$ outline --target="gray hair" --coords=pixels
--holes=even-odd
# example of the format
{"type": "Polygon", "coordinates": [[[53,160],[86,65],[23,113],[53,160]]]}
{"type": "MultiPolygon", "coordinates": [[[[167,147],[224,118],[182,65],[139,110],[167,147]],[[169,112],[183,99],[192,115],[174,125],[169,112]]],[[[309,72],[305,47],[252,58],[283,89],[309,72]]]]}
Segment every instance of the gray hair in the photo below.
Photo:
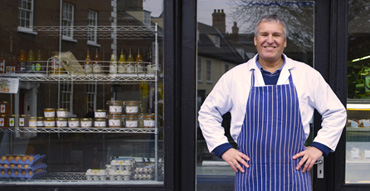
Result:
{"type": "Polygon", "coordinates": [[[258,27],[260,23],[265,22],[275,21],[276,22],[282,25],[283,25],[284,35],[285,38],[289,37],[288,36],[288,31],[285,23],[279,16],[275,14],[270,14],[272,15],[266,15],[260,18],[260,19],[257,24],[255,28],[254,35],[257,36],[258,31],[258,27]]]}

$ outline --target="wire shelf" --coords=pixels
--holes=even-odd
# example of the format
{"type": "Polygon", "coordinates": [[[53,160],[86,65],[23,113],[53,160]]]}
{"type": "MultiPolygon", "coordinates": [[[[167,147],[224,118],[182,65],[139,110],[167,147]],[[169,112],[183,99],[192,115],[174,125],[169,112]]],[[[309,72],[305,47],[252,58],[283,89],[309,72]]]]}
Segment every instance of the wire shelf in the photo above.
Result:
{"type": "Polygon", "coordinates": [[[50,128],[42,127],[35,128],[27,127],[13,128],[15,127],[3,127],[1,128],[0,129],[2,131],[9,131],[13,132],[17,130],[21,132],[27,132],[48,133],[118,133],[139,134],[152,134],[156,133],[155,128],[95,128],[97,127],[85,128],[78,127],[74,128],[64,127],[63,128],[59,127],[54,127],[50,128]]]}

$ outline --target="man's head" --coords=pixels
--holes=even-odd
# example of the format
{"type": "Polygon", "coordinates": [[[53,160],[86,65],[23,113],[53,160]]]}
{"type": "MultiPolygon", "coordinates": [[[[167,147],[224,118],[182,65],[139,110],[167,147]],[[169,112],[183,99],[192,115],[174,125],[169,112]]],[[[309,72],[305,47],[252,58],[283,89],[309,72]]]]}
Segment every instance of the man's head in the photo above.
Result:
{"type": "Polygon", "coordinates": [[[256,47],[259,54],[259,58],[266,62],[272,63],[278,61],[281,57],[286,46],[286,42],[287,32],[285,23],[276,15],[268,15],[263,17],[262,17],[258,23],[255,31],[254,44],[256,47]]]}

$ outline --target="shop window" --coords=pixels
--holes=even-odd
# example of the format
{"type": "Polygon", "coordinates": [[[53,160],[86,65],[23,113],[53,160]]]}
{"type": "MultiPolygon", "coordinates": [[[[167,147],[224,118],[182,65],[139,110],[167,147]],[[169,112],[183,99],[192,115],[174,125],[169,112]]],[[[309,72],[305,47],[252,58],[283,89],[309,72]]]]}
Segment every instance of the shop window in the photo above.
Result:
{"type": "MultiPolygon", "coordinates": [[[[33,10],[33,0],[19,0],[18,14],[18,18],[19,22],[18,25],[18,31],[23,32],[33,32],[33,10]]],[[[37,34],[36,32],[35,34],[37,34]]]]}
{"type": "Polygon", "coordinates": [[[63,3],[63,7],[62,24],[62,29],[63,39],[66,40],[71,40],[73,39],[73,35],[74,17],[74,5],[67,3],[63,3]]]}
{"type": "Polygon", "coordinates": [[[97,44],[97,26],[98,24],[97,20],[98,16],[98,12],[97,11],[89,10],[88,15],[88,44],[97,44]]]}

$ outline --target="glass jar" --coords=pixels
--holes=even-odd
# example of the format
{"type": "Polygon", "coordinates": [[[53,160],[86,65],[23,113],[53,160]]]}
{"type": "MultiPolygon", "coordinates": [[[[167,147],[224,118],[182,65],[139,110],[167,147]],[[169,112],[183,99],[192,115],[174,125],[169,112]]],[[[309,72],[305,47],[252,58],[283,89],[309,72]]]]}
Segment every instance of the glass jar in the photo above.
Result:
{"type": "Polygon", "coordinates": [[[68,112],[66,108],[59,108],[57,111],[57,117],[60,118],[67,118],[68,116],[68,112]]]}
{"type": "Polygon", "coordinates": [[[45,108],[44,111],[44,117],[47,118],[54,118],[55,116],[55,109],[53,108],[45,108]]]}
{"type": "Polygon", "coordinates": [[[13,114],[8,117],[9,123],[8,122],[9,127],[14,127],[15,125],[15,115],[13,114]]]}
{"type": "Polygon", "coordinates": [[[29,116],[27,115],[22,114],[21,116],[20,114],[19,121],[19,127],[28,127],[29,125],[29,116]]]}
{"type": "Polygon", "coordinates": [[[121,115],[109,115],[108,117],[109,123],[109,127],[116,128],[120,128],[121,126],[121,115]]]}
{"type": "Polygon", "coordinates": [[[106,119],[104,118],[96,118],[94,122],[94,127],[99,128],[105,128],[106,126],[106,119]]]}
{"type": "Polygon", "coordinates": [[[107,103],[109,106],[109,114],[120,115],[122,114],[122,110],[123,102],[121,101],[108,101],[107,103]]]}
{"type": "Polygon", "coordinates": [[[71,128],[75,128],[80,126],[80,123],[79,118],[70,118],[68,121],[68,126],[71,128]]]}
{"type": "Polygon", "coordinates": [[[0,114],[3,115],[9,115],[10,111],[10,107],[9,102],[5,101],[1,101],[3,102],[0,102],[0,114]]]}
{"type": "Polygon", "coordinates": [[[131,115],[137,115],[139,111],[140,103],[139,101],[126,101],[125,104],[125,110],[126,114],[131,115]]]}
{"type": "Polygon", "coordinates": [[[56,125],[57,123],[57,127],[67,127],[67,118],[57,118],[56,125]]]}
{"type": "Polygon", "coordinates": [[[0,127],[8,127],[8,121],[9,123],[7,115],[3,114],[4,115],[0,115],[0,127]]]}
{"type": "Polygon", "coordinates": [[[143,121],[144,128],[155,128],[155,115],[153,114],[146,114],[145,116],[144,114],[143,121]]]}
{"type": "Polygon", "coordinates": [[[42,117],[38,117],[37,120],[37,127],[44,127],[44,118],[42,117]]]}
{"type": "Polygon", "coordinates": [[[30,117],[29,121],[29,125],[28,126],[32,128],[36,128],[37,126],[37,117],[30,117]]]}
{"type": "Polygon", "coordinates": [[[45,118],[44,122],[44,126],[47,128],[51,128],[55,127],[55,118],[49,117],[50,118],[45,118]]]}
{"type": "Polygon", "coordinates": [[[106,116],[106,111],[103,109],[100,109],[96,110],[94,115],[96,119],[97,118],[104,118],[105,120],[106,116]]]}
{"type": "Polygon", "coordinates": [[[137,128],[138,126],[138,116],[136,115],[126,115],[126,120],[125,124],[126,122],[126,127],[131,128],[137,128]]]}
{"type": "Polygon", "coordinates": [[[90,118],[82,118],[81,123],[81,127],[86,128],[92,127],[92,119],[90,118]]]}

